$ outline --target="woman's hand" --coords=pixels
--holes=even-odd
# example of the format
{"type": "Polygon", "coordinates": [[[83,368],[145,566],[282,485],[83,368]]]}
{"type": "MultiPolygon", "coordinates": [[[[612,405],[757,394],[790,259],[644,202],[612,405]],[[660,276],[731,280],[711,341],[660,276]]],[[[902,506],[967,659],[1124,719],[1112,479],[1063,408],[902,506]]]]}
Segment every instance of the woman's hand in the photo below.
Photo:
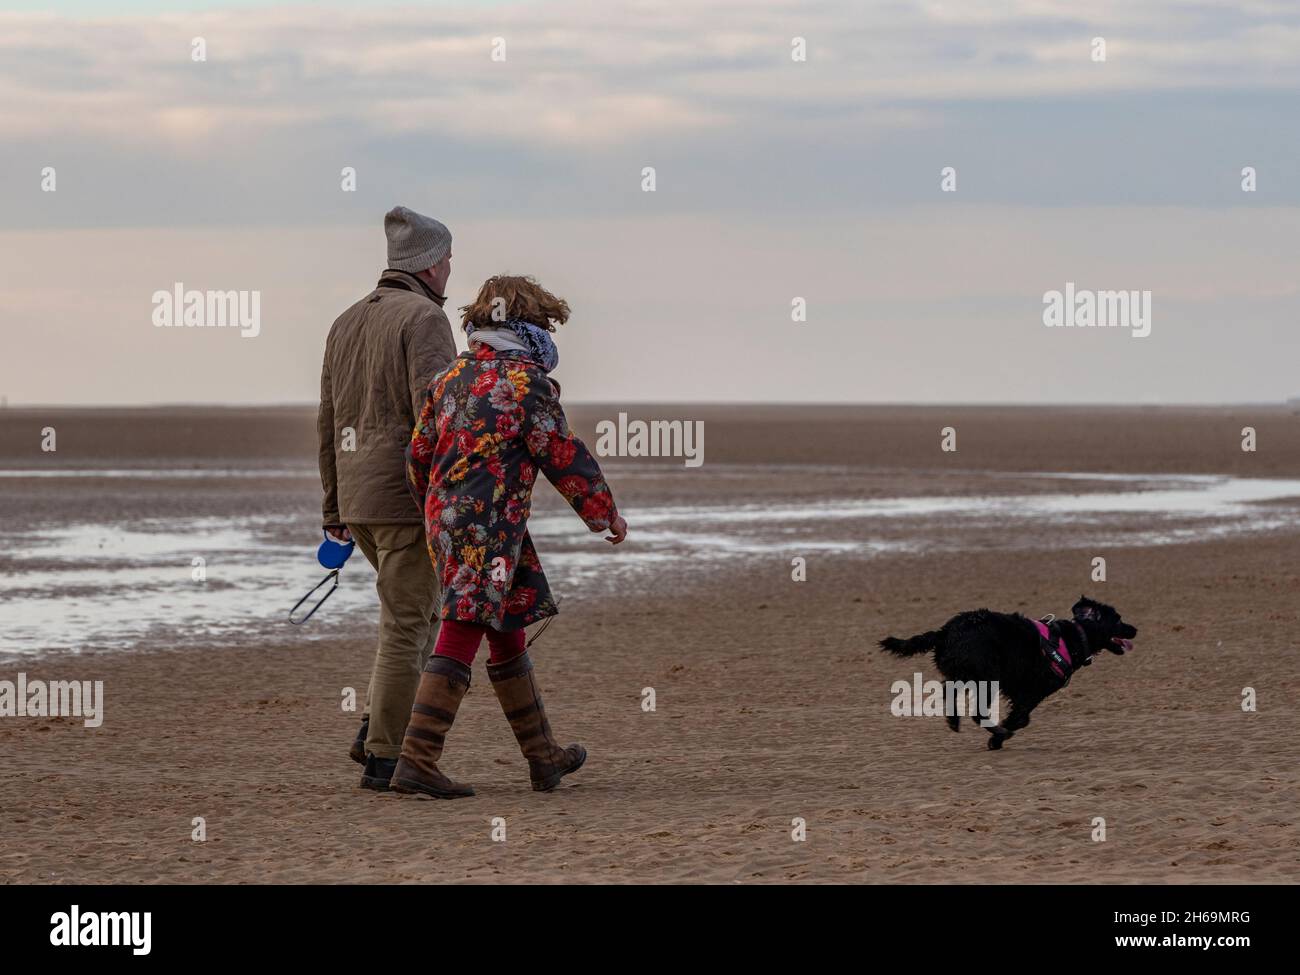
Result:
{"type": "Polygon", "coordinates": [[[622,516],[617,516],[610,524],[608,529],[612,534],[605,536],[610,543],[616,545],[622,542],[626,538],[627,530],[627,524],[625,520],[622,516]]]}
{"type": "Polygon", "coordinates": [[[332,538],[339,542],[346,543],[352,541],[352,537],[348,528],[344,527],[330,527],[325,529],[326,533],[332,538]]]}

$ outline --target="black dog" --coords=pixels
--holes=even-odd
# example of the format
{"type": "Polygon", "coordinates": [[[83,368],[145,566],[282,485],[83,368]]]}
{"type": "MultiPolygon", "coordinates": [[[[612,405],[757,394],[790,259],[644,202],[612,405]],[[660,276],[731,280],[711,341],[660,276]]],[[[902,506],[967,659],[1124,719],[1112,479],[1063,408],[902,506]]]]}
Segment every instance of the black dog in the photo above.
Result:
{"type": "MultiPolygon", "coordinates": [[[[1011,702],[1010,712],[1003,723],[990,728],[989,749],[996,750],[1017,731],[1028,725],[1031,711],[1046,698],[1066,685],[1074,671],[1092,663],[1092,657],[1104,650],[1120,655],[1131,648],[1138,629],[1124,622],[1114,608],[1082,596],[1072,609],[1073,620],[1039,624],[1019,614],[1005,614],[983,609],[957,614],[939,629],[903,640],[892,637],[880,641],[880,648],[903,658],[933,650],[936,666],[947,680],[956,682],[997,681],[1002,694],[1011,702]]],[[[950,713],[946,718],[952,731],[959,731],[959,716],[950,713]]]]}

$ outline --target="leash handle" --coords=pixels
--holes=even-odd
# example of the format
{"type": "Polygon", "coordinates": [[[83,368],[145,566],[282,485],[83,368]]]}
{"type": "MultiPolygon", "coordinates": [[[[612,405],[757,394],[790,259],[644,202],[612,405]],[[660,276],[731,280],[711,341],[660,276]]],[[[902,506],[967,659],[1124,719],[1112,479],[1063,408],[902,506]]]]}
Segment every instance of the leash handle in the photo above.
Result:
{"type": "Polygon", "coordinates": [[[530,648],[533,644],[547,628],[554,617],[548,617],[543,620],[542,624],[527,641],[525,645],[525,649],[530,648]]]}
{"type": "Polygon", "coordinates": [[[339,569],[333,569],[325,576],[323,580],[306,593],[293,607],[289,612],[289,621],[295,625],[300,625],[308,620],[321,606],[338,587],[339,569]],[[301,619],[295,619],[294,614],[319,588],[332,581],[332,587],[324,593],[301,619]]]}

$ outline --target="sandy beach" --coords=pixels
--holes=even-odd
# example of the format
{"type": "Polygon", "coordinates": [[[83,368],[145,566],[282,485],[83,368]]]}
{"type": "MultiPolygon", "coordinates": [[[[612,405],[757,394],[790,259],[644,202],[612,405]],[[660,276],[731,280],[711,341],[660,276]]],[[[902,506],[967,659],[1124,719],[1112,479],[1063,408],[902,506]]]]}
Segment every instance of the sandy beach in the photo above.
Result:
{"type": "MultiPolygon", "coordinates": [[[[627,545],[609,553],[542,487],[537,542],[564,604],[533,650],[557,735],[588,746],[589,763],[552,795],[535,795],[480,661],[444,758],[445,770],[479,790],[473,799],[438,803],[363,792],[346,750],[358,717],[339,708],[343,688],[364,689],[377,629],[370,570],[354,557],[340,595],[300,630],[282,616],[320,574],[310,410],[0,410],[0,505],[4,508],[2,678],[103,680],[106,719],[93,730],[75,718],[0,718],[0,880],[11,883],[516,882],[1286,883],[1300,878],[1299,783],[1300,633],[1300,417],[1281,409],[619,406],[637,416],[703,419],[707,461],[689,470],[676,458],[608,461],[607,473],[632,529],[627,545]],[[1101,659],[1035,712],[1033,724],[996,754],[972,727],[954,736],[939,719],[892,716],[890,684],[934,668],[926,657],[900,662],[873,649],[878,638],[929,630],[964,608],[1065,615],[1081,591],[1115,605],[1141,630],[1132,654],[1101,659]],[[191,553],[207,559],[203,592],[190,583],[191,553]],[[58,427],[58,452],[42,454],[39,430],[58,427]],[[943,426],[957,428],[957,452],[939,451],[943,426]],[[1241,427],[1257,428],[1258,451],[1241,451],[1241,427]],[[1107,559],[1106,582],[1089,581],[1093,557],[1107,559]],[[806,558],[807,581],[791,580],[794,557],[806,558]],[[1245,687],[1256,689],[1258,711],[1242,712],[1245,687]],[[654,688],[656,711],[642,711],[642,689],[654,688]],[[192,840],[195,816],[205,820],[206,841],[192,840]],[[804,820],[807,840],[792,841],[793,820],[804,820]],[[1105,818],[1106,840],[1094,842],[1095,817],[1105,818]]],[[[586,439],[616,408],[574,407],[569,412],[586,439]]]]}

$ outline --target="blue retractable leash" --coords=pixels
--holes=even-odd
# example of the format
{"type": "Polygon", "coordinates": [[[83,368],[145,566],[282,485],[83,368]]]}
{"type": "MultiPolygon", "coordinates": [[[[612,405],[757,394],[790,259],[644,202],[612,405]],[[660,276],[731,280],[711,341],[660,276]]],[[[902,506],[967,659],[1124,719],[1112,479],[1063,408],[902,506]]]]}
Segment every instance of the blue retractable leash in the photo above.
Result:
{"type": "Polygon", "coordinates": [[[325,568],[330,570],[323,580],[314,587],[296,603],[289,613],[289,621],[297,626],[306,622],[320,607],[338,587],[339,571],[350,556],[355,546],[354,541],[340,542],[325,532],[324,540],[318,548],[317,555],[318,562],[325,568]],[[332,581],[333,584],[301,619],[296,619],[294,613],[323,586],[332,581]]]}

